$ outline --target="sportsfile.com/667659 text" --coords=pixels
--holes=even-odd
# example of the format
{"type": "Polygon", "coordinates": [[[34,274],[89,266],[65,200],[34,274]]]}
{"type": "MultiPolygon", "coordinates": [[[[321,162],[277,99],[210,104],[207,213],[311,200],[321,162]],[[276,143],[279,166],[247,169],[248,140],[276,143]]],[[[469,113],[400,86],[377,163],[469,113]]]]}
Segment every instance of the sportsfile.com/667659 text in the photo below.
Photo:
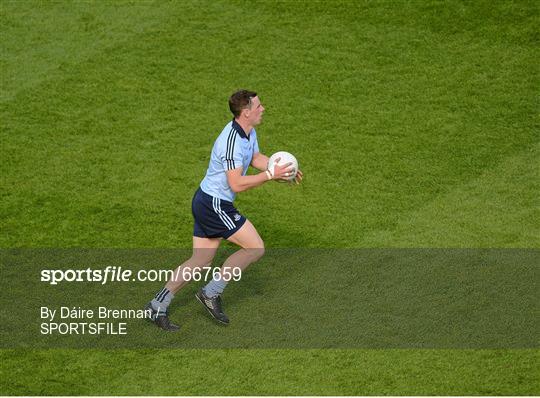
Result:
{"type": "Polygon", "coordinates": [[[125,269],[120,266],[108,266],[103,269],[94,269],[90,268],[80,269],[42,269],[40,281],[45,282],[51,285],[56,285],[61,282],[91,282],[103,284],[110,282],[152,282],[159,281],[164,282],[172,280],[197,281],[208,281],[213,279],[218,280],[222,279],[226,281],[234,280],[239,281],[242,276],[242,269],[239,267],[226,267],[223,269],[216,267],[201,267],[192,269],[184,268],[180,268],[175,271],[159,269],[141,270],[134,271],[130,269],[125,269]]]}

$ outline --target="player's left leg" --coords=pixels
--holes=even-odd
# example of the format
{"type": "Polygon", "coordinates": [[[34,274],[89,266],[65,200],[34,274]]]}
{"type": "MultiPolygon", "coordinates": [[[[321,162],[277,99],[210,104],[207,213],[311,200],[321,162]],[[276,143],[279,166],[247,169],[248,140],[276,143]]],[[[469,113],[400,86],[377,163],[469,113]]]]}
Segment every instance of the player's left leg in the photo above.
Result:
{"type": "Polygon", "coordinates": [[[191,280],[194,271],[201,271],[202,268],[210,265],[215,256],[221,242],[222,238],[204,238],[193,236],[193,250],[191,258],[186,261],[182,264],[174,271],[173,276],[165,286],[170,292],[175,293],[179,290],[191,280]]]}
{"type": "Polygon", "coordinates": [[[193,249],[192,256],[182,264],[174,271],[172,276],[163,289],[162,288],[148,304],[146,308],[152,313],[152,319],[156,325],[162,329],[169,331],[176,331],[180,327],[171,323],[168,317],[168,308],[174,297],[174,294],[190,281],[194,271],[200,270],[211,263],[221,242],[221,238],[205,238],[193,236],[193,249]]]}

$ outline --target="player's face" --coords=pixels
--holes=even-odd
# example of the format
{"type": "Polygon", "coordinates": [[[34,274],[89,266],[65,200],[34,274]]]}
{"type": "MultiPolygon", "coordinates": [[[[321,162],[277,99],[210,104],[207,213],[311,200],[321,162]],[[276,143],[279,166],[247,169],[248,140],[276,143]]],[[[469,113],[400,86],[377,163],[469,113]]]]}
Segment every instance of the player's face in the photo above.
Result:
{"type": "Polygon", "coordinates": [[[251,103],[251,108],[246,111],[246,115],[249,121],[251,126],[256,126],[260,124],[262,120],[263,113],[265,109],[262,105],[258,96],[252,98],[251,103]]]}

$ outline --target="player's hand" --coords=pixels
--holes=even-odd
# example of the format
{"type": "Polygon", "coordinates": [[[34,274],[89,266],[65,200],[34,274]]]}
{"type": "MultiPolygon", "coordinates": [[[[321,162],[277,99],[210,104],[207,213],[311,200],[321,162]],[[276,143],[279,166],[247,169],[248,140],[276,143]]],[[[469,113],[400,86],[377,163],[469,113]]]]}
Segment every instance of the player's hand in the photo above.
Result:
{"type": "Polygon", "coordinates": [[[276,158],[275,163],[273,175],[273,179],[276,180],[280,180],[278,179],[289,181],[289,179],[292,175],[293,169],[295,168],[291,167],[292,163],[290,162],[283,165],[278,165],[278,164],[281,159],[282,158],[276,158]]]}
{"type": "Polygon", "coordinates": [[[300,170],[298,170],[297,175],[295,177],[294,182],[298,185],[302,181],[303,175],[302,171],[300,170]]]}

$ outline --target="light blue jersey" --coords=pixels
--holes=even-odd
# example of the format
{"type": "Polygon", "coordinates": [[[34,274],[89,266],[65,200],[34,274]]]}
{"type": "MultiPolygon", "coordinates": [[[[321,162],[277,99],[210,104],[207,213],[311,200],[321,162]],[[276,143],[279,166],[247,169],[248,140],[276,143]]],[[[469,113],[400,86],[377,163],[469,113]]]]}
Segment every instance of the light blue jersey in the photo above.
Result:
{"type": "Polygon", "coordinates": [[[255,129],[252,129],[248,136],[239,124],[234,120],[227,124],[216,140],[213,147],[209,164],[205,177],[200,185],[203,192],[226,201],[233,202],[236,195],[231,189],[227,180],[226,171],[241,167],[243,168],[242,175],[246,175],[248,168],[255,153],[259,152],[257,138],[255,129]]]}

